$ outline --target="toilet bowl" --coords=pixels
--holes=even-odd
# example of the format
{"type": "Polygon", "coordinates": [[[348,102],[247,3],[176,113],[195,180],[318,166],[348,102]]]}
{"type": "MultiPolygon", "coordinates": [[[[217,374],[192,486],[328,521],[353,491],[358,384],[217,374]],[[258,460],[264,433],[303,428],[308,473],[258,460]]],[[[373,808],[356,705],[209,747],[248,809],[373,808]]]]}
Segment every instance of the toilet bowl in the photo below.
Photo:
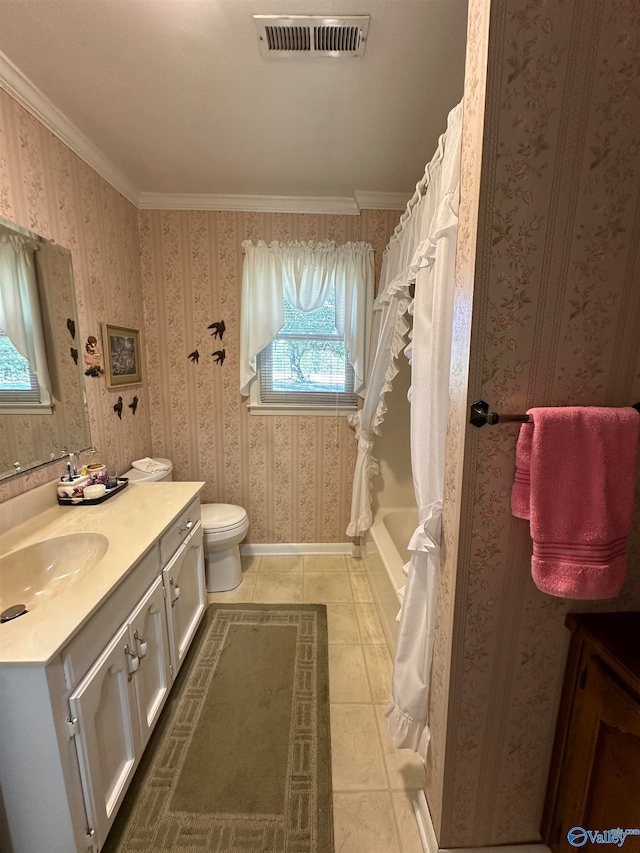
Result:
{"type": "MultiPolygon", "coordinates": [[[[242,580],[242,571],[239,544],[248,532],[249,520],[245,509],[234,504],[201,504],[201,514],[203,530],[206,588],[208,592],[228,591],[238,586],[242,580]]],[[[132,468],[123,475],[131,482],[155,482],[172,480],[173,465],[170,460],[158,457],[154,460],[167,466],[167,470],[154,473],[148,473],[132,468]]]]}
{"type": "Polygon", "coordinates": [[[201,504],[201,514],[204,537],[204,552],[206,572],[206,588],[208,592],[228,591],[238,586],[242,580],[242,571],[239,544],[246,535],[249,525],[248,517],[245,509],[235,504],[201,504]]]}

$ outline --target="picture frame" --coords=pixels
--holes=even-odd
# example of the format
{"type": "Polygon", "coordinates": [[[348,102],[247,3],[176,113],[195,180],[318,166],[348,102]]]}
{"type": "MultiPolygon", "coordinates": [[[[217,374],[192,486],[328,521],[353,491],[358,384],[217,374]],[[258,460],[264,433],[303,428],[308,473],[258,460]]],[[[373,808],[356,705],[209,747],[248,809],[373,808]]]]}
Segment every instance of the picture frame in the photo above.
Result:
{"type": "Polygon", "coordinates": [[[124,386],[142,384],[142,370],[140,336],[140,330],[104,323],[102,324],[106,385],[111,388],[120,388],[124,386]]]}

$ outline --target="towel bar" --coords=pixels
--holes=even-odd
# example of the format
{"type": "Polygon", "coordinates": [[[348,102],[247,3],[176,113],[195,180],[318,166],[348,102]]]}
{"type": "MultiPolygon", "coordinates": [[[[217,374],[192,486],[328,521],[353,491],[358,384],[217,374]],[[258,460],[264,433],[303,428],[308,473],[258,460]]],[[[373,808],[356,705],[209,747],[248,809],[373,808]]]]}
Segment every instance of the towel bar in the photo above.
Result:
{"type": "MultiPolygon", "coordinates": [[[[476,427],[480,427],[486,424],[493,425],[500,423],[513,422],[523,423],[532,421],[531,416],[525,413],[521,414],[501,414],[489,410],[489,405],[484,401],[480,400],[471,405],[470,411],[469,422],[476,427]]],[[[640,402],[633,405],[640,415],[640,402]]]]}

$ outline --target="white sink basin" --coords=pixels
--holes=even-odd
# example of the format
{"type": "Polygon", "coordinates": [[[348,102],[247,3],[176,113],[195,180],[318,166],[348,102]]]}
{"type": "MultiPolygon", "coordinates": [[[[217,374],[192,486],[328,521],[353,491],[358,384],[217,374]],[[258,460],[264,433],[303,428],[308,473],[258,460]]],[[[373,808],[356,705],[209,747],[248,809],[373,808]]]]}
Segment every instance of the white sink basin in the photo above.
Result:
{"type": "Polygon", "coordinates": [[[107,537],[98,533],[73,533],[38,542],[7,554],[0,559],[0,614],[16,605],[24,605],[27,611],[34,609],[70,587],[87,570],[95,566],[107,552],[109,541],[107,537]]]}

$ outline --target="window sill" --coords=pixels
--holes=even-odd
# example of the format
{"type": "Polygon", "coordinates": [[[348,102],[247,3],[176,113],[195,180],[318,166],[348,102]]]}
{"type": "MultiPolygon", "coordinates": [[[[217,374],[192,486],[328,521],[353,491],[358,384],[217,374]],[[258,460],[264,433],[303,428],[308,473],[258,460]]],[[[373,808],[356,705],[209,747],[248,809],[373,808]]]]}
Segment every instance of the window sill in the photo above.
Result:
{"type": "Polygon", "coordinates": [[[357,407],[349,407],[311,406],[303,407],[248,403],[249,414],[258,415],[293,416],[313,417],[318,416],[347,416],[357,411],[357,407]]]}
{"type": "Polygon", "coordinates": [[[48,403],[14,404],[4,404],[0,403],[0,415],[53,415],[55,410],[55,405],[48,403]]]}

